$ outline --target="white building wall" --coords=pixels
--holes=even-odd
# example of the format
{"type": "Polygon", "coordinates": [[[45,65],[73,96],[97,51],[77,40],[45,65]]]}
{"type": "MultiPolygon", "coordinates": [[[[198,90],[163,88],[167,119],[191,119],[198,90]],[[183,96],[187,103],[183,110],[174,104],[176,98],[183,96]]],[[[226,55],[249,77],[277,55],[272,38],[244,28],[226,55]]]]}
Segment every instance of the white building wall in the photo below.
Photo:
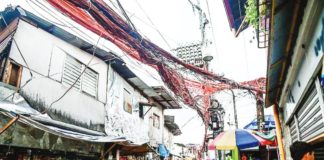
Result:
{"type": "Polygon", "coordinates": [[[149,120],[150,118],[149,130],[150,144],[153,146],[157,147],[159,143],[160,144],[163,144],[163,137],[164,131],[163,133],[164,125],[164,117],[163,110],[161,106],[155,105],[149,112],[149,120]],[[153,124],[153,118],[154,114],[158,115],[160,118],[160,127],[158,128],[154,127],[153,124]]]}
{"type": "MultiPolygon", "coordinates": [[[[307,6],[304,14],[303,20],[303,24],[301,25],[296,44],[300,41],[306,48],[300,50],[302,47],[302,45],[295,45],[292,62],[288,71],[288,75],[285,83],[292,81],[291,85],[289,84],[284,84],[290,87],[286,90],[284,90],[281,97],[280,104],[282,104],[284,113],[280,115],[282,133],[283,137],[283,142],[287,159],[288,158],[291,157],[289,147],[292,143],[292,142],[300,139],[299,128],[300,129],[305,126],[297,126],[298,130],[296,134],[299,135],[295,140],[291,135],[289,124],[293,119],[295,124],[298,117],[294,116],[294,115],[302,100],[306,98],[305,95],[306,91],[309,89],[311,84],[317,79],[319,72],[323,65],[323,47],[316,55],[315,49],[318,43],[323,46],[324,20],[324,12],[322,9],[319,17],[314,16],[315,11],[308,6],[307,6]],[[312,24],[310,23],[314,23],[314,30],[309,27],[303,27],[312,24]],[[308,14],[312,13],[309,19],[306,15],[310,15],[308,14]],[[292,72],[296,71],[296,75],[292,72]],[[284,92],[292,92],[290,94],[284,92]],[[299,64],[298,59],[301,59],[299,64]]],[[[324,117],[323,100],[323,94],[319,89],[317,93],[320,94],[318,98],[320,102],[318,104],[322,107],[321,113],[315,113],[318,114],[322,114],[324,117]]],[[[307,124],[313,121],[314,116],[306,123],[307,124]]],[[[309,137],[315,138],[313,137],[314,131],[309,137]]],[[[314,5],[316,9],[319,5],[314,5]]],[[[309,116],[307,112],[304,116],[309,116]]],[[[314,109],[318,106],[313,106],[314,109]]],[[[313,108],[312,110],[307,110],[313,112],[313,108]]],[[[313,103],[313,101],[309,103],[313,103]]],[[[319,131],[323,129],[319,129],[319,131]]]]}
{"type": "Polygon", "coordinates": [[[163,137],[163,141],[164,145],[168,148],[167,149],[171,150],[173,146],[173,134],[167,129],[168,128],[164,126],[163,137]]]}
{"type": "MultiPolygon", "coordinates": [[[[142,101],[143,103],[148,101],[137,91],[131,86],[119,75],[111,68],[109,70],[108,91],[107,89],[108,95],[107,94],[108,102],[105,108],[107,113],[105,124],[105,130],[107,134],[117,136],[123,136],[135,143],[139,144],[149,142],[149,122],[147,117],[143,119],[139,117],[138,102],[142,101]],[[131,100],[132,108],[132,113],[126,112],[123,107],[124,103],[124,98],[123,94],[125,88],[130,94],[132,98],[131,100]]],[[[147,108],[143,111],[146,112],[147,108]]]]}
{"type": "MultiPolygon", "coordinates": [[[[310,33],[312,37],[310,43],[307,45],[308,47],[306,51],[302,56],[300,65],[296,68],[298,68],[297,75],[295,78],[291,87],[291,95],[296,103],[288,102],[289,103],[286,107],[286,121],[290,117],[292,113],[295,109],[298,104],[297,103],[304,97],[301,95],[305,94],[305,92],[314,78],[315,77],[317,76],[319,70],[322,66],[322,63],[323,51],[320,50],[317,55],[315,52],[315,47],[318,40],[322,35],[323,37],[323,28],[324,11],[322,11],[321,15],[318,20],[314,32],[310,32],[310,33]]],[[[288,77],[286,78],[290,78],[292,77],[288,77]]]]}
{"type": "MultiPolygon", "coordinates": [[[[45,108],[49,107],[51,103],[58,99],[69,87],[62,85],[61,80],[64,61],[67,54],[75,58],[86,65],[91,58],[91,55],[42,30],[24,21],[20,20],[17,30],[14,37],[18,45],[19,51],[15,42],[12,46],[10,56],[14,61],[24,66],[21,82],[21,87],[31,78],[28,69],[19,52],[20,51],[33,73],[33,79],[21,90],[27,95],[38,103],[44,105],[45,108]]],[[[103,61],[95,57],[91,62],[90,68],[99,74],[98,83],[98,89],[97,98],[86,95],[74,88],[69,91],[68,94],[52,106],[52,108],[73,119],[77,121],[88,125],[93,124],[103,125],[105,113],[104,110],[104,103],[106,102],[107,66],[103,61]]]]}

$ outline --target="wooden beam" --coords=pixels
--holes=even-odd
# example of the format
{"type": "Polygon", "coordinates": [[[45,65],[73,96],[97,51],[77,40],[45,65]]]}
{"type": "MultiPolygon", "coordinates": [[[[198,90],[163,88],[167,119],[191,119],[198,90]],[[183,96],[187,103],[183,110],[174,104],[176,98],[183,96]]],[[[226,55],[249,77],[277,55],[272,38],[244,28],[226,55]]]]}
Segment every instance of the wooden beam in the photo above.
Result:
{"type": "Polygon", "coordinates": [[[19,119],[19,115],[18,115],[12,119],[10,120],[12,121],[10,121],[0,129],[0,135],[5,131],[11,126],[19,119]]]}
{"type": "Polygon", "coordinates": [[[115,147],[116,143],[113,144],[113,145],[108,148],[106,152],[102,155],[101,155],[100,159],[104,160],[104,157],[115,147]]]}

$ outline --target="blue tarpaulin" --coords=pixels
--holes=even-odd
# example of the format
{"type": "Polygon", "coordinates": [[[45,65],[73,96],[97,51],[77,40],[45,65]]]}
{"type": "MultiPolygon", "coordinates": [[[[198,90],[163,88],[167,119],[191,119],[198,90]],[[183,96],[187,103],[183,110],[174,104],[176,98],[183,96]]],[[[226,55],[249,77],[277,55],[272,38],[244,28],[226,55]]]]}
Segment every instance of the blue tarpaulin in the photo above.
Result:
{"type": "Polygon", "coordinates": [[[159,144],[159,147],[158,148],[160,156],[164,157],[168,157],[170,153],[169,152],[165,146],[164,144],[159,144]]]}
{"type": "MultiPolygon", "coordinates": [[[[273,115],[265,115],[264,118],[264,127],[266,130],[270,130],[275,128],[275,123],[273,115]]],[[[254,119],[254,120],[245,126],[244,129],[255,130],[259,129],[258,128],[257,121],[257,119],[254,119]]]]}

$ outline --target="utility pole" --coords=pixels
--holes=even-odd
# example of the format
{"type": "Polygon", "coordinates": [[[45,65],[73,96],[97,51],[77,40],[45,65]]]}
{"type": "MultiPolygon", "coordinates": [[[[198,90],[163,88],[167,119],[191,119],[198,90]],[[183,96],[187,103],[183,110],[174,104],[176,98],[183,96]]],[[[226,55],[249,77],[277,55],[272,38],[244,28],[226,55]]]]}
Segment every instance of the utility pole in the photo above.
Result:
{"type": "MultiPolygon", "coordinates": [[[[204,63],[205,61],[205,70],[208,71],[209,71],[209,61],[210,63],[213,59],[213,55],[212,57],[211,53],[206,53],[206,51],[205,49],[203,53],[203,58],[202,56],[204,63]]],[[[211,103],[210,98],[210,93],[206,91],[204,91],[204,104],[206,109],[208,110],[210,106],[211,108],[210,101],[211,103]]],[[[208,79],[206,79],[205,87],[208,87],[208,79]]],[[[214,132],[213,130],[213,135],[217,135],[214,132]]],[[[205,47],[209,47],[207,46],[202,46],[202,48],[205,47]]],[[[208,141],[207,139],[207,144],[205,145],[208,145],[208,141]]],[[[205,131],[205,135],[207,132],[208,131],[205,131]]],[[[206,127],[208,126],[205,126],[206,130],[207,129],[206,127]]],[[[208,117],[209,119],[210,114],[208,117]]],[[[210,119],[206,120],[209,121],[209,120],[210,119]]],[[[208,153],[207,151],[206,153],[208,153]]]]}
{"type": "Polygon", "coordinates": [[[238,129],[238,123],[237,116],[236,103],[236,99],[234,98],[236,98],[233,90],[231,88],[230,90],[232,94],[233,102],[234,114],[235,128],[238,129]]]}
{"type": "Polygon", "coordinates": [[[258,92],[256,94],[256,99],[257,115],[257,120],[258,130],[261,131],[262,131],[264,126],[263,127],[264,123],[263,125],[264,121],[264,116],[263,101],[262,93],[258,92]]]}

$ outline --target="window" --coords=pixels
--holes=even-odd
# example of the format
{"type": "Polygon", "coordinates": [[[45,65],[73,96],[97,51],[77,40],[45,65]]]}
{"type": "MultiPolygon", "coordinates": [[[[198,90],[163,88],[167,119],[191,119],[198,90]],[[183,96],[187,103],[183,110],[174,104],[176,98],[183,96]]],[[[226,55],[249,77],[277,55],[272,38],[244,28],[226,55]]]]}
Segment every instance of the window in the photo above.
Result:
{"type": "Polygon", "coordinates": [[[68,55],[67,54],[64,66],[63,74],[62,79],[62,83],[68,86],[72,86],[75,82],[74,86],[73,87],[91,96],[96,97],[97,97],[98,79],[98,73],[89,68],[84,69],[86,66],[80,62],[68,55]],[[85,69],[84,73],[81,76],[81,72],[85,69]]]}
{"type": "Polygon", "coordinates": [[[157,114],[153,114],[153,127],[160,128],[160,118],[157,114]]]}
{"type": "Polygon", "coordinates": [[[124,100],[123,107],[125,111],[131,114],[132,114],[132,103],[131,99],[132,101],[132,97],[130,93],[130,92],[125,89],[124,88],[124,92],[123,94],[124,100]]]}
{"type": "Polygon", "coordinates": [[[144,106],[141,104],[139,104],[139,117],[143,119],[144,119],[144,106]]]}
{"type": "Polygon", "coordinates": [[[4,82],[13,86],[17,87],[21,86],[20,85],[22,70],[22,66],[18,65],[19,64],[14,63],[11,61],[9,61],[7,68],[6,74],[4,78],[4,82]]]}

